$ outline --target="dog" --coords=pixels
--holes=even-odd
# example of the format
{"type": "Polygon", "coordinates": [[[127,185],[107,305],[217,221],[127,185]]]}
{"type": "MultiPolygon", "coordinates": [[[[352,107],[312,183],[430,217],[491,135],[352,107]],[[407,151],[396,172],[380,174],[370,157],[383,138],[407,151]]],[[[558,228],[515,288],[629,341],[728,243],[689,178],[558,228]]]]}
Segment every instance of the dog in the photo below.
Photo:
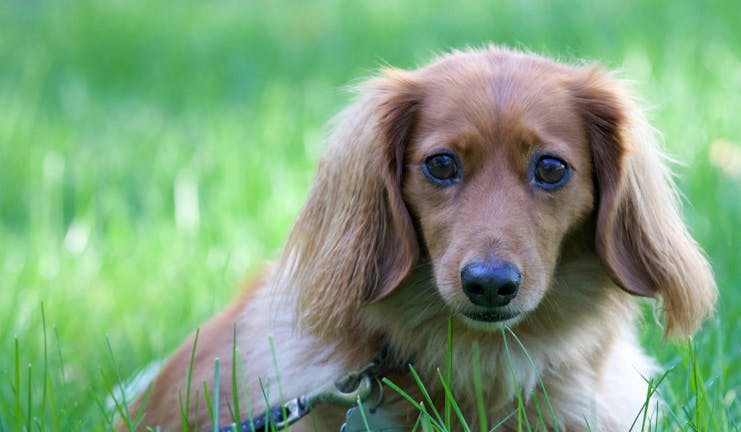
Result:
{"type": "MultiPolygon", "coordinates": [[[[678,195],[652,129],[621,79],[595,65],[569,65],[539,56],[494,46],[452,52],[415,71],[386,68],[359,87],[359,97],[336,117],[308,199],[300,213],[277,260],[255,287],[201,327],[195,351],[192,335],[169,360],[150,389],[132,409],[147,424],[177,430],[185,420],[193,431],[212,428],[201,383],[214,387],[214,358],[220,358],[218,417],[222,426],[233,421],[232,370],[244,369],[239,416],[247,419],[247,404],[255,415],[284,400],[308,393],[367,363],[382,350],[391,355],[385,376],[419,401],[426,400],[408,367],[413,365],[432,401],[441,410],[449,390],[467,422],[476,430],[483,415],[492,426],[520,408],[529,424],[564,430],[626,431],[644,407],[649,376],[657,370],[654,362],[640,347],[636,331],[640,297],[660,299],[666,337],[688,338],[712,312],[717,290],[709,263],[681,220],[678,195]],[[186,400],[186,375],[190,369],[193,384],[186,400]],[[448,390],[437,373],[449,374],[448,390]]],[[[346,407],[320,405],[290,429],[298,431],[336,431],[344,420],[346,407]]],[[[379,408],[402,430],[411,430],[420,411],[387,387],[379,408]]],[[[503,430],[517,429],[517,414],[504,421],[503,430]]],[[[463,429],[453,418],[453,430],[463,429]]]]}

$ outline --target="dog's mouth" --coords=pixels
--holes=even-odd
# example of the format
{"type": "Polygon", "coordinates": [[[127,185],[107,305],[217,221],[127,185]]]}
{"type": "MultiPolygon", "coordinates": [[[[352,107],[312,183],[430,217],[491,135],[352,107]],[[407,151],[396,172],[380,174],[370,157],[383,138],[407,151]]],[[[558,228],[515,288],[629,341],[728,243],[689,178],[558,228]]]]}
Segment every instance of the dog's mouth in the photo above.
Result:
{"type": "Polygon", "coordinates": [[[518,312],[496,311],[464,311],[460,313],[465,317],[475,321],[487,323],[492,323],[506,321],[513,319],[521,314],[518,312]]]}

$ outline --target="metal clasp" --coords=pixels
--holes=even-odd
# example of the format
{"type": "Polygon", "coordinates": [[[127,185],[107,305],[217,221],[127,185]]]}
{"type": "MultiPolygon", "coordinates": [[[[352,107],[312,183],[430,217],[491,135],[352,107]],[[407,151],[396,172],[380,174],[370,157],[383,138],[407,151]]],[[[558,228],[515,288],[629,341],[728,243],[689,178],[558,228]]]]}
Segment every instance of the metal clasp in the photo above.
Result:
{"type": "Polygon", "coordinates": [[[378,379],[375,376],[378,366],[377,362],[373,362],[363,368],[349,373],[332,383],[330,383],[302,397],[302,402],[308,409],[317,403],[331,403],[349,407],[356,405],[358,400],[364,401],[372,394],[374,381],[378,379]]]}
{"type": "Polygon", "coordinates": [[[335,383],[331,383],[322,387],[311,393],[301,398],[303,403],[307,407],[312,407],[318,403],[330,403],[348,407],[356,405],[359,397],[361,401],[366,399],[370,395],[372,388],[372,380],[370,376],[364,375],[359,381],[355,388],[349,391],[344,391],[338,387],[335,383]]]}
{"type": "Polygon", "coordinates": [[[284,428],[290,425],[295,423],[303,417],[308,413],[308,407],[302,406],[301,398],[297,398],[290,400],[283,405],[286,413],[286,417],[281,420],[277,421],[273,421],[274,426],[279,430],[284,428]]]}

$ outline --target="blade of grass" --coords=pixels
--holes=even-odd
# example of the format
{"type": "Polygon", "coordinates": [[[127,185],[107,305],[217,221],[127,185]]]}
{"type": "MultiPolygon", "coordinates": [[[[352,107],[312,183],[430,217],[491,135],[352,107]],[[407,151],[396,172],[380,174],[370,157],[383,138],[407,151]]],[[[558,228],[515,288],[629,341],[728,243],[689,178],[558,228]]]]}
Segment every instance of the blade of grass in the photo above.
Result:
{"type": "MultiPolygon", "coordinates": [[[[194,395],[195,399],[194,411],[197,412],[195,413],[199,412],[198,407],[199,409],[199,391],[197,388],[194,395]]],[[[199,431],[201,430],[199,426],[201,426],[199,424],[200,416],[196,416],[195,419],[194,425],[194,429],[195,431],[199,431]]]]}
{"type": "MultiPolygon", "coordinates": [[[[544,397],[552,419],[554,429],[558,432],[559,430],[558,422],[546,388],[542,379],[541,375],[536,366],[532,358],[527,350],[524,345],[513,331],[508,327],[506,327],[507,331],[511,334],[522,350],[528,361],[532,369],[536,372],[536,376],[538,380],[540,386],[543,392],[544,397]]],[[[504,329],[502,329],[503,335],[504,333],[504,329]]],[[[506,338],[505,340],[505,347],[506,345],[506,338]]],[[[509,352],[508,355],[509,360],[509,352]]]]}
{"type": "MultiPolygon", "coordinates": [[[[264,385],[261,378],[258,378],[258,383],[265,402],[266,409],[266,413],[269,413],[271,409],[269,394],[264,385]]],[[[272,419],[270,415],[266,415],[266,421],[264,429],[268,429],[272,424],[272,419]]]]}
{"type": "Polygon", "coordinates": [[[528,419],[525,413],[525,407],[522,398],[522,392],[518,382],[512,361],[505,331],[502,327],[501,331],[505,350],[505,352],[512,379],[514,384],[517,397],[518,431],[521,431],[524,424],[528,431],[531,430],[528,419]]]}
{"type": "Polygon", "coordinates": [[[218,431],[219,427],[219,394],[220,390],[219,387],[220,383],[219,374],[219,358],[217,357],[214,362],[214,385],[213,406],[214,408],[212,417],[213,429],[218,431]]]}
{"type": "Polygon", "coordinates": [[[52,432],[56,432],[58,429],[57,413],[57,409],[55,397],[54,388],[50,376],[47,383],[49,391],[49,408],[52,432]]]}
{"type": "MultiPolygon", "coordinates": [[[[254,423],[253,425],[254,418],[248,391],[248,388],[244,371],[243,362],[242,364],[241,360],[238,366],[240,377],[241,382],[242,380],[242,390],[246,405],[248,418],[250,421],[250,426],[251,432],[255,432],[254,423]]],[[[237,351],[239,355],[239,350],[237,347],[237,351]]],[[[238,356],[241,358],[241,355],[238,356]]]]}
{"type": "MultiPolygon", "coordinates": [[[[96,392],[91,385],[88,389],[92,400],[106,422],[107,430],[113,430],[113,425],[112,416],[109,416],[106,414],[107,410],[105,406],[99,397],[97,392],[96,392]]],[[[114,401],[114,405],[117,407],[115,412],[121,412],[118,408],[118,403],[114,395],[111,395],[114,401]]],[[[100,377],[104,377],[103,371],[99,368],[100,377]]],[[[129,431],[134,430],[127,427],[129,431]]]]}
{"type": "Polygon", "coordinates": [[[474,378],[474,389],[478,413],[479,415],[479,432],[486,432],[488,428],[487,414],[485,410],[482,382],[481,378],[480,357],[480,350],[478,341],[474,341],[472,345],[472,366],[474,378]]]}
{"type": "Polygon", "coordinates": [[[414,379],[430,407],[436,418],[440,424],[445,424],[447,429],[449,430],[449,419],[446,418],[444,422],[438,411],[435,407],[429,394],[420,377],[413,366],[410,363],[409,368],[411,373],[414,379]]]}
{"type": "Polygon", "coordinates": [[[699,385],[699,378],[697,373],[697,368],[696,359],[692,348],[691,339],[687,340],[687,348],[690,361],[690,377],[691,387],[695,394],[695,427],[701,430],[702,418],[700,406],[701,400],[700,402],[699,385]]]}
{"type": "Polygon", "coordinates": [[[636,415],[629,429],[629,430],[633,430],[636,425],[639,418],[643,417],[642,422],[641,431],[644,431],[646,423],[648,411],[650,408],[650,401],[652,396],[658,391],[658,387],[664,380],[674,368],[671,368],[663,373],[656,382],[654,385],[654,380],[650,378],[642,377],[647,384],[647,389],[646,398],[642,407],[640,411],[636,415]]]}
{"type": "Polygon", "coordinates": [[[182,428],[183,432],[188,432],[189,426],[190,402],[191,384],[193,367],[195,355],[199,338],[200,328],[197,328],[196,331],[189,361],[186,378],[186,386],[185,405],[183,410],[181,394],[179,395],[180,403],[180,409],[182,428]]]}
{"type": "Polygon", "coordinates": [[[417,432],[417,428],[420,427],[424,427],[420,425],[422,424],[421,423],[423,416],[420,412],[420,415],[418,415],[414,425],[411,432],[417,432]]]}
{"type": "Polygon", "coordinates": [[[202,383],[204,391],[204,399],[206,403],[207,410],[209,414],[209,417],[213,419],[214,417],[214,410],[211,401],[210,394],[208,390],[208,385],[205,379],[202,383]]]}
{"type": "Polygon", "coordinates": [[[268,336],[269,343],[273,362],[276,374],[276,380],[278,388],[279,401],[281,405],[281,412],[283,418],[287,418],[287,409],[285,404],[285,400],[283,392],[280,378],[279,367],[275,348],[273,339],[272,336],[268,336]]]}
{"type": "Polygon", "coordinates": [[[117,384],[121,392],[121,406],[125,414],[125,418],[127,422],[127,426],[129,430],[133,430],[133,426],[131,422],[130,414],[127,400],[126,399],[125,389],[123,384],[124,382],[121,376],[119,367],[118,367],[109,337],[106,335],[106,342],[109,356],[115,372],[116,374],[117,384]]]}
{"type": "Polygon", "coordinates": [[[542,411],[540,407],[540,406],[537,393],[532,394],[532,403],[534,406],[537,416],[538,424],[537,422],[536,425],[536,430],[539,430],[538,423],[543,426],[544,430],[548,430],[548,426],[545,423],[545,422],[542,411]]]}
{"type": "Polygon", "coordinates": [[[33,388],[31,380],[32,376],[32,365],[30,362],[27,367],[28,369],[28,381],[27,414],[27,424],[26,431],[31,431],[32,415],[32,396],[33,388]]]}
{"type": "Polygon", "coordinates": [[[436,422],[430,415],[424,405],[417,402],[406,392],[399,387],[394,383],[385,377],[381,379],[383,383],[388,386],[402,396],[406,400],[415,408],[422,413],[427,416],[432,423],[436,428],[440,430],[444,430],[442,425],[436,422]]]}
{"type": "Polygon", "coordinates": [[[523,402],[521,390],[518,385],[517,389],[518,401],[518,430],[521,431],[524,423],[525,428],[529,431],[532,431],[529,423],[529,418],[527,417],[525,407],[523,402]]]}
{"type": "MultiPolygon", "coordinates": [[[[654,424],[653,431],[658,431],[659,411],[659,403],[655,403],[657,404],[654,404],[654,424]]],[[[667,426],[666,430],[670,429],[667,426]]]]}
{"type": "Polygon", "coordinates": [[[233,419],[235,414],[234,413],[234,409],[233,409],[230,401],[228,401],[226,402],[226,406],[229,416],[229,418],[233,419]]]}
{"type": "Polygon", "coordinates": [[[645,431],[646,414],[648,410],[650,401],[651,391],[651,387],[650,382],[646,392],[646,398],[643,404],[641,410],[637,414],[630,426],[628,431],[633,431],[633,429],[636,425],[638,419],[642,417],[641,427],[640,431],[645,431]]]}
{"type": "Polygon", "coordinates": [[[188,420],[186,413],[185,415],[186,409],[184,406],[182,390],[178,389],[178,406],[181,419],[182,427],[183,432],[188,430],[187,422],[188,424],[187,418],[188,420]]]}
{"type": "Polygon", "coordinates": [[[367,432],[373,432],[371,429],[365,414],[360,396],[358,396],[357,399],[357,407],[360,411],[360,415],[367,432]]]}
{"type": "Polygon", "coordinates": [[[48,368],[47,336],[44,303],[41,301],[42,335],[43,333],[43,352],[42,375],[42,398],[40,418],[40,430],[45,431],[46,410],[47,398],[48,368]]]}
{"type": "MultiPolygon", "coordinates": [[[[50,408],[52,427],[52,431],[55,432],[59,430],[59,423],[60,421],[57,415],[57,409],[55,393],[51,377],[49,379],[50,408]]],[[[60,368],[60,375],[59,380],[62,386],[66,383],[63,358],[62,355],[57,328],[54,324],[52,327],[54,333],[57,352],[58,353],[60,368]]]]}
{"type": "MultiPolygon", "coordinates": [[[[431,422],[431,417],[428,416],[430,415],[421,415],[421,421],[422,431],[425,432],[449,432],[449,430],[442,430],[433,426],[431,422]]],[[[424,403],[422,406],[424,407],[424,403]]]]}
{"type": "Polygon", "coordinates": [[[14,386],[15,412],[15,428],[16,432],[20,432],[20,427],[22,416],[20,388],[19,344],[19,340],[17,336],[14,339],[14,378],[15,382],[14,386]]]}
{"type": "Polygon", "coordinates": [[[58,356],[59,360],[61,381],[62,383],[66,383],[66,379],[64,363],[64,359],[62,353],[60,340],[57,327],[53,325],[57,347],[58,356]]]}
{"type": "Polygon", "coordinates": [[[447,385],[443,376],[439,368],[437,371],[439,379],[440,379],[443,385],[444,390],[446,398],[450,400],[450,403],[460,422],[466,432],[471,432],[469,427],[457,403],[454,398],[452,393],[447,385]]]}
{"type": "Polygon", "coordinates": [[[238,359],[241,364],[241,358],[238,357],[237,346],[237,332],[236,321],[233,327],[233,337],[232,360],[232,375],[231,379],[233,400],[234,412],[232,419],[237,424],[241,424],[239,401],[239,396],[237,372],[237,365],[238,359]]]}
{"type": "MultiPolygon", "coordinates": [[[[139,407],[146,407],[152,394],[154,387],[153,383],[150,383],[147,387],[146,391],[139,397],[139,407]]],[[[134,430],[138,430],[139,425],[143,423],[146,410],[144,409],[140,409],[135,413],[137,415],[132,420],[134,430]]]]}
{"type": "MultiPolygon", "coordinates": [[[[123,408],[120,403],[115,394],[115,388],[112,387],[108,395],[114,403],[114,412],[119,414],[122,420],[127,426],[127,430],[132,430],[129,418],[125,414],[123,408]]],[[[102,416],[107,419],[106,412],[107,411],[104,405],[98,397],[94,389],[90,386],[89,390],[92,398],[102,416]]],[[[98,372],[102,381],[105,382],[106,378],[101,368],[98,368],[98,372]]],[[[112,422],[108,421],[109,428],[112,429],[112,422]]]]}
{"type": "Polygon", "coordinates": [[[687,345],[692,364],[691,374],[692,374],[696,396],[696,409],[698,422],[696,426],[708,430],[721,430],[713,409],[710,400],[699,366],[696,356],[696,352],[692,338],[687,341],[687,345]],[[708,428],[709,424],[712,424],[712,428],[708,428]],[[699,422],[702,418],[702,423],[699,422]]]}
{"type": "MultiPolygon", "coordinates": [[[[661,413],[662,411],[661,419],[664,425],[669,425],[673,421],[674,429],[678,428],[683,431],[686,429],[680,426],[685,422],[680,420],[679,415],[672,409],[672,405],[667,403],[668,404],[655,404],[657,409],[661,406],[661,413]]],[[[659,394],[660,401],[666,401],[670,399],[666,397],[657,391],[658,396],[659,394]]],[[[687,418],[691,417],[682,406],[678,409],[680,409],[687,418]]],[[[672,427],[666,426],[665,429],[672,429],[672,427]]],[[[667,373],[672,371],[674,368],[673,366],[667,373]]],[[[639,413],[636,417],[637,417],[641,414],[639,413]]]]}
{"type": "Polygon", "coordinates": [[[497,423],[493,428],[489,430],[489,432],[493,432],[504,425],[509,419],[518,413],[518,409],[515,409],[497,423]]]}

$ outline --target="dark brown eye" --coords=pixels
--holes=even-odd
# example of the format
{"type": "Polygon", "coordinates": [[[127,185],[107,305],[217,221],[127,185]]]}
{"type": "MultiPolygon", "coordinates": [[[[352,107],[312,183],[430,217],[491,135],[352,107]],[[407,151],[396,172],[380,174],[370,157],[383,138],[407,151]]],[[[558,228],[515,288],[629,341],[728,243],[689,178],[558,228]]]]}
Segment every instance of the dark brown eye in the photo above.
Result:
{"type": "Polygon", "coordinates": [[[547,155],[536,156],[535,163],[532,169],[532,182],[544,189],[555,189],[564,185],[569,179],[571,172],[569,165],[564,161],[556,157],[547,155]]]}
{"type": "Polygon", "coordinates": [[[426,158],[423,165],[423,171],[427,178],[434,183],[443,185],[447,185],[456,182],[460,180],[460,169],[458,160],[453,154],[447,153],[439,153],[426,158]]]}

